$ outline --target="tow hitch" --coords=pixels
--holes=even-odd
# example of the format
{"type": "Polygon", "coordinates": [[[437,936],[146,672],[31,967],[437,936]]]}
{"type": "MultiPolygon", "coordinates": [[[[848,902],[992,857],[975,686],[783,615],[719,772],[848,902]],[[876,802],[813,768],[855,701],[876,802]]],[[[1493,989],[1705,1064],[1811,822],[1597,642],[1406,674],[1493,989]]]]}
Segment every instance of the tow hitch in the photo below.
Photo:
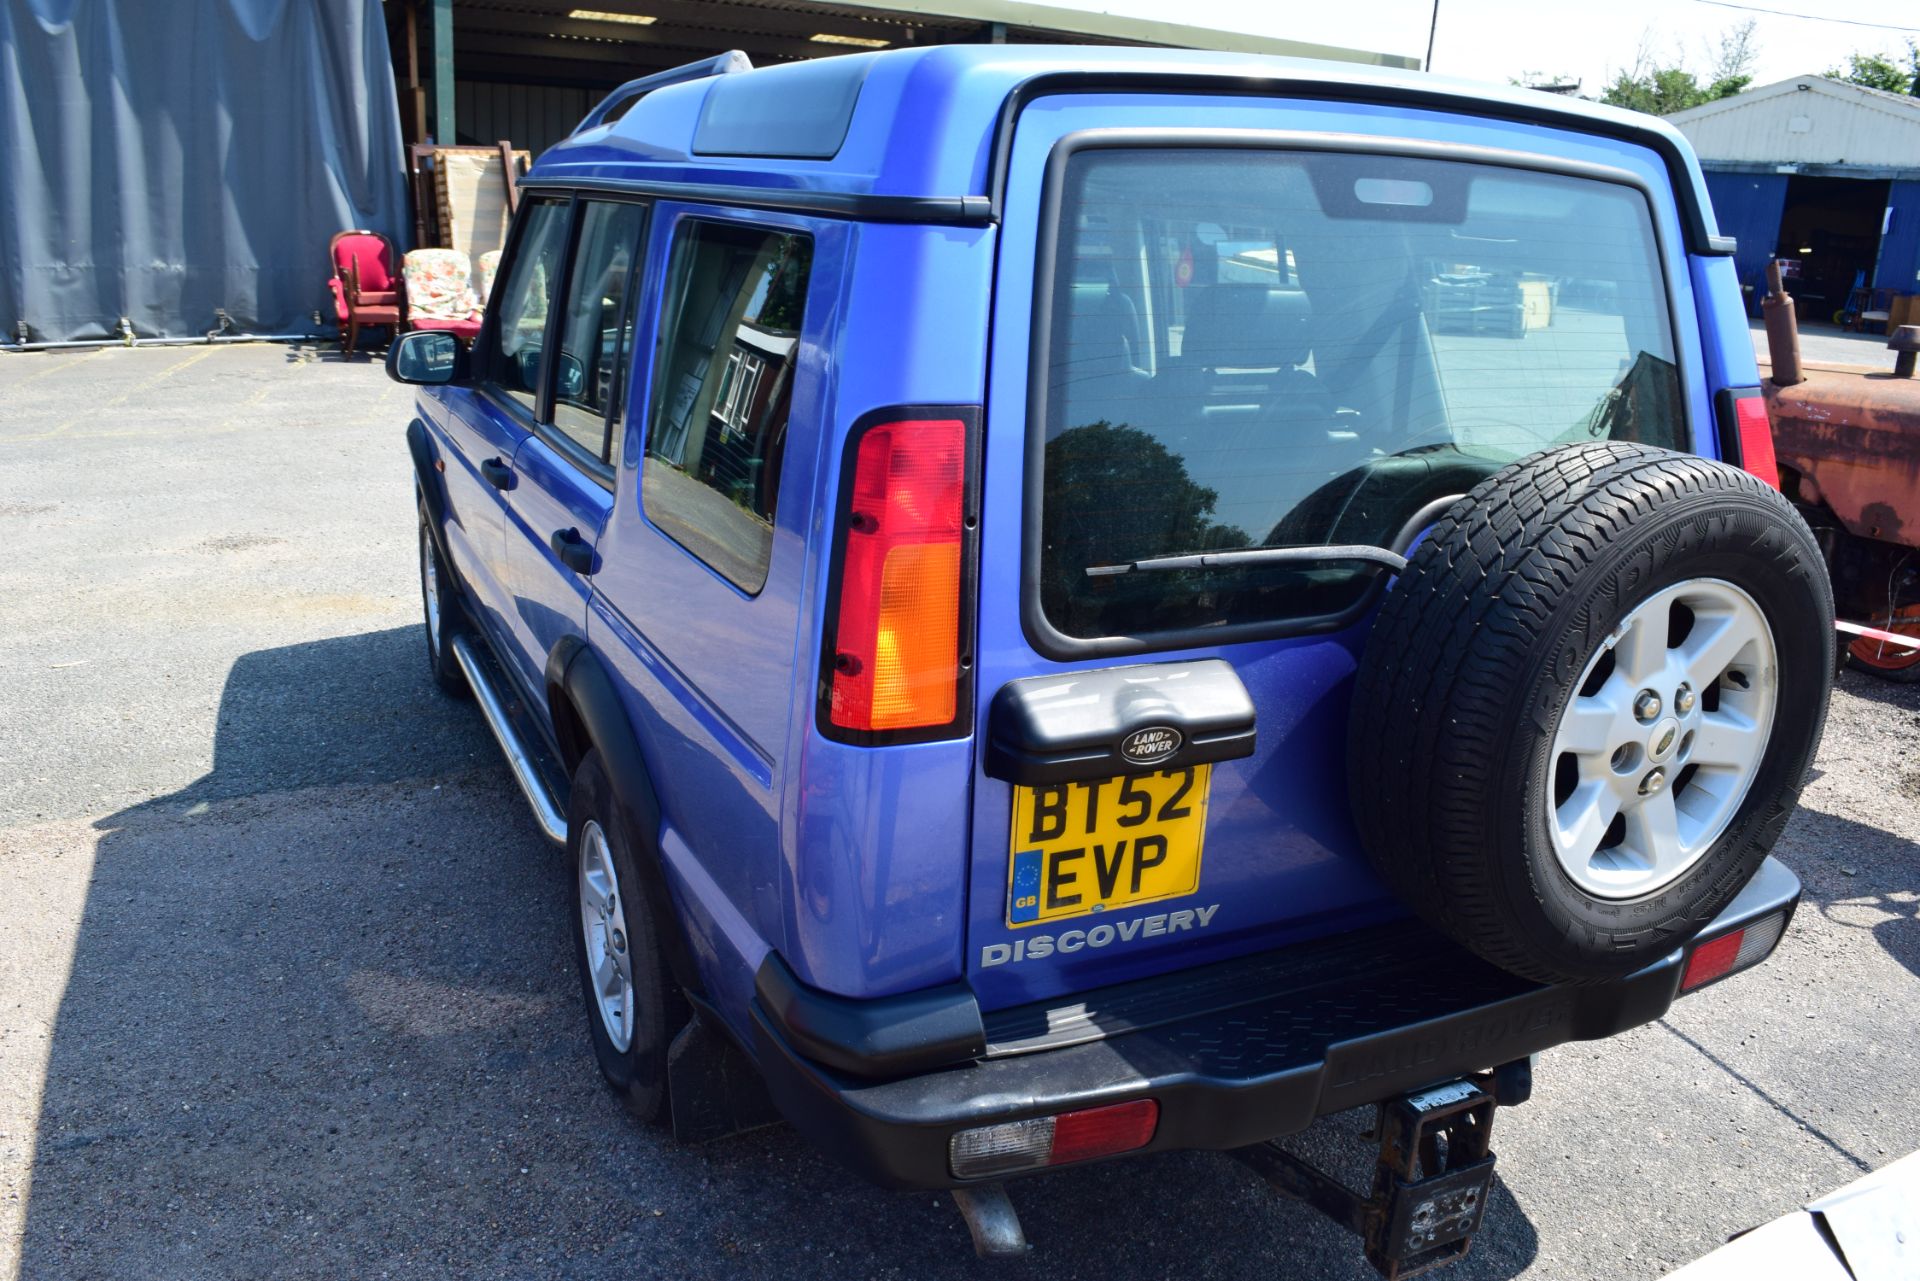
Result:
{"type": "Polygon", "coordinates": [[[1237,1150],[1232,1154],[1259,1173],[1275,1191],[1310,1205],[1361,1237],[1366,1258],[1389,1281],[1400,1281],[1464,1256],[1482,1220],[1496,1160],[1488,1148],[1497,1093],[1509,1102],[1522,1102],[1530,1084],[1525,1060],[1498,1071],[1439,1085],[1380,1104],[1375,1129],[1379,1146],[1371,1191],[1363,1196],[1270,1141],[1237,1150]]]}

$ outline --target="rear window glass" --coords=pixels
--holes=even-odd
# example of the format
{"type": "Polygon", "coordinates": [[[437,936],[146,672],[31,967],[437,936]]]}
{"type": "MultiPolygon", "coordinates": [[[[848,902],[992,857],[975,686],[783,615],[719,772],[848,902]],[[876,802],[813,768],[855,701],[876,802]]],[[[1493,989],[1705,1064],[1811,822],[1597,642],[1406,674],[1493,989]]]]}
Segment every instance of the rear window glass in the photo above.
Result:
{"type": "Polygon", "coordinates": [[[1070,157],[1063,190],[1046,351],[1040,550],[1041,609],[1060,634],[1083,639],[1320,617],[1360,605],[1373,577],[1351,565],[1164,569],[1151,561],[1209,551],[1356,543],[1389,546],[1440,500],[1461,494],[1504,463],[1552,444],[1609,437],[1677,447],[1686,434],[1669,307],[1646,198],[1633,187],[1555,174],[1410,157],[1231,150],[1087,150],[1070,157]]]}

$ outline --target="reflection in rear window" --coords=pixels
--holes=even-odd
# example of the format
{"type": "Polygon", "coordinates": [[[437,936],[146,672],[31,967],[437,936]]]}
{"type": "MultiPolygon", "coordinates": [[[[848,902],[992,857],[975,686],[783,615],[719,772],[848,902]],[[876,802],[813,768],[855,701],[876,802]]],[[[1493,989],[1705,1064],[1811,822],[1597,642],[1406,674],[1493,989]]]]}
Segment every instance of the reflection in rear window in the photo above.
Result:
{"type": "Polygon", "coordinates": [[[1041,531],[1041,606],[1053,628],[1080,639],[1334,615],[1361,602],[1371,579],[1351,565],[1166,569],[1149,561],[1226,549],[1359,543],[1387,546],[1438,501],[1461,494],[1504,463],[1552,444],[1608,437],[1677,447],[1685,429],[1668,304],[1646,200],[1636,189],[1585,178],[1405,157],[1191,149],[1080,151],[1068,161],[1048,341],[1041,531]]]}

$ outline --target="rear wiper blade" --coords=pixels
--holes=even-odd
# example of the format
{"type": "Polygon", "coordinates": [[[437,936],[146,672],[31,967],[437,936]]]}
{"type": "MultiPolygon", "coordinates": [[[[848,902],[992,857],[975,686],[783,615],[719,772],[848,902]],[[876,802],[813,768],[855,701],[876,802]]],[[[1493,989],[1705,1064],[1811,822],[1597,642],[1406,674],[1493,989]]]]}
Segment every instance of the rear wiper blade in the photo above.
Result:
{"type": "Polygon", "coordinates": [[[1085,574],[1090,577],[1116,576],[1134,572],[1222,569],[1250,565],[1284,563],[1316,564],[1349,562],[1365,564],[1399,573],[1404,572],[1408,563],[1405,557],[1385,548],[1368,544],[1261,548],[1157,557],[1110,565],[1086,567],[1085,574]]]}

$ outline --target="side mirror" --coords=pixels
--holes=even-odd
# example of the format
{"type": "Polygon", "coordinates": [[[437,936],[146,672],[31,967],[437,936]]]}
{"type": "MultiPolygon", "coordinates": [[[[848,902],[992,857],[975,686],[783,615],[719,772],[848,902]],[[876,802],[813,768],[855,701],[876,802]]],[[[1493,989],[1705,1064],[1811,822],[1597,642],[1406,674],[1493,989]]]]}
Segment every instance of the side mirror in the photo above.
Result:
{"type": "Polygon", "coordinates": [[[399,335],[390,343],[385,362],[387,375],[397,382],[415,385],[440,385],[458,381],[466,372],[466,352],[454,335],[446,331],[420,330],[399,335]]]}
{"type": "Polygon", "coordinates": [[[564,399],[578,401],[582,399],[585,391],[586,377],[584,365],[578,358],[562,351],[559,356],[557,396],[564,399]]]}

